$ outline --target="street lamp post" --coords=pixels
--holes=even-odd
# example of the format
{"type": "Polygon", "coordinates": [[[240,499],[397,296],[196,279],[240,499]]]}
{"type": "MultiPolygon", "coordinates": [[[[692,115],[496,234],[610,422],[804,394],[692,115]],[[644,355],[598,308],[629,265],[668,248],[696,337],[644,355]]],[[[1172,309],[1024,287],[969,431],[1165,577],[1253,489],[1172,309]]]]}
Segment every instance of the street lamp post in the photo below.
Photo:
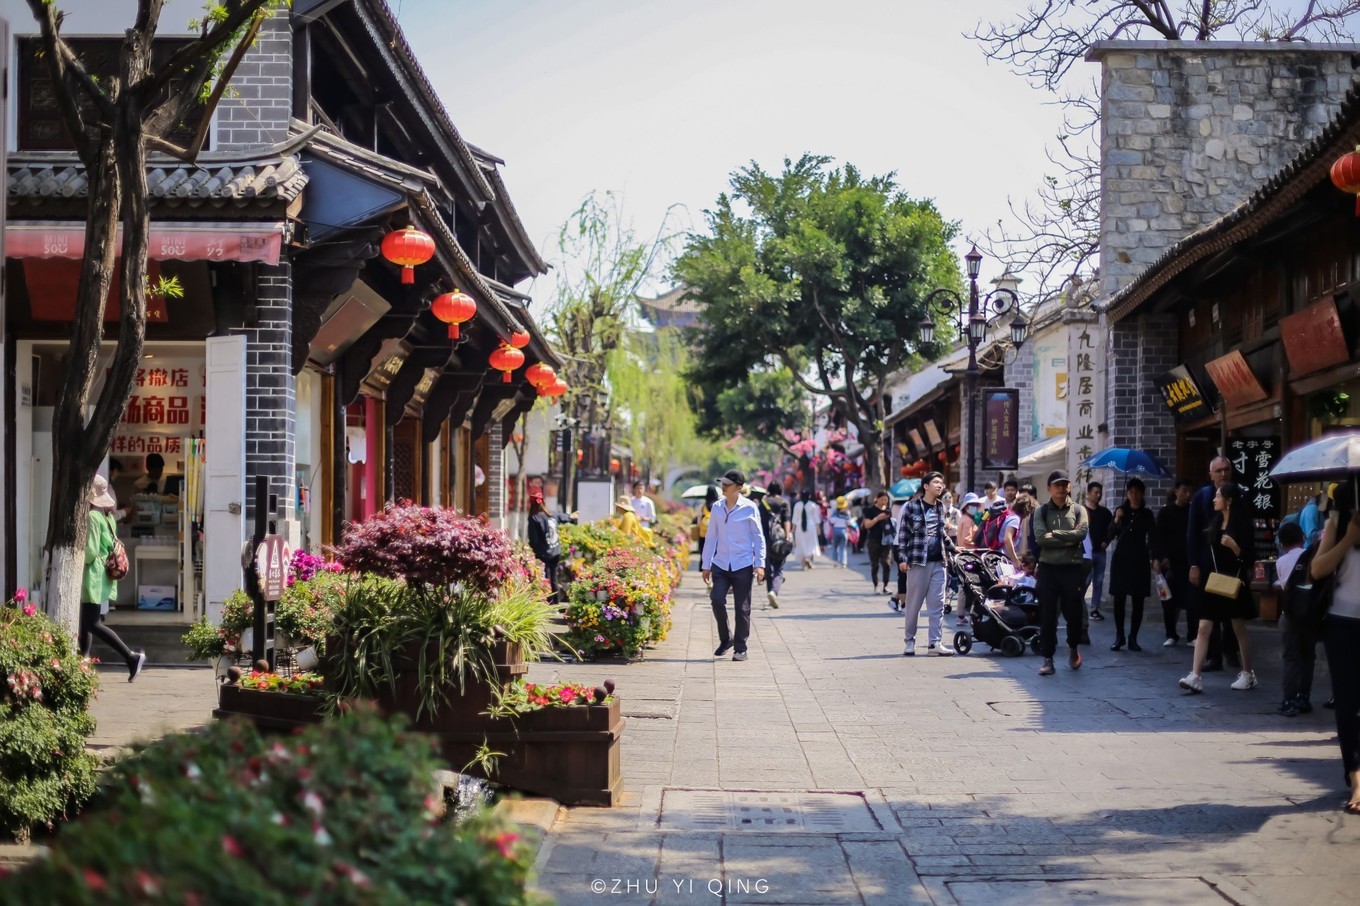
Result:
{"type": "Polygon", "coordinates": [[[997,289],[980,298],[977,280],[983,256],[974,245],[965,257],[969,284],[968,299],[964,300],[956,291],[948,288],[935,289],[925,299],[926,315],[918,326],[921,343],[929,344],[934,341],[936,315],[954,319],[958,333],[966,338],[969,354],[966,376],[967,411],[967,437],[966,491],[975,491],[977,400],[977,385],[980,372],[977,359],[977,350],[986,338],[990,328],[999,322],[1002,317],[1014,311],[1015,315],[1009,325],[1011,345],[1018,349],[1027,337],[1028,325],[1021,311],[1018,296],[1012,287],[1016,282],[1013,277],[999,279],[997,289]]]}

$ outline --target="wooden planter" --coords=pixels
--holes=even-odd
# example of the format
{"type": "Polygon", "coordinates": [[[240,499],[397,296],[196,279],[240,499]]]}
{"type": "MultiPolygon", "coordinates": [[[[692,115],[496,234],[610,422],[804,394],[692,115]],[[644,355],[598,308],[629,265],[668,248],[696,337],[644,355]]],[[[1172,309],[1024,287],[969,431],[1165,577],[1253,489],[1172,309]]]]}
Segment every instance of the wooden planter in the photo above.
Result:
{"type": "Polygon", "coordinates": [[[243,716],[253,721],[259,729],[289,731],[302,725],[319,723],[322,719],[322,701],[318,696],[276,692],[266,692],[223,683],[219,689],[219,707],[212,712],[217,720],[235,716],[243,716]]]}

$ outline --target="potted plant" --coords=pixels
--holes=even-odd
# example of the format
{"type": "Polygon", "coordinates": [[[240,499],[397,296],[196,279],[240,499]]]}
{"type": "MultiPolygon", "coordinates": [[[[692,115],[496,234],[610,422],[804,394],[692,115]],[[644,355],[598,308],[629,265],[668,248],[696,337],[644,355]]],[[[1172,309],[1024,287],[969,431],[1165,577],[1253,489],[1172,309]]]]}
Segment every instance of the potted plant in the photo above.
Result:
{"type": "Polygon", "coordinates": [[[215,678],[219,679],[224,676],[235,660],[235,650],[233,641],[225,629],[212,625],[205,617],[201,617],[181,638],[181,643],[189,649],[188,661],[201,661],[206,660],[213,663],[215,678]]]}
{"type": "Polygon", "coordinates": [[[234,667],[228,681],[220,688],[219,707],[213,714],[219,719],[234,715],[249,717],[260,729],[291,730],[305,724],[320,722],[323,715],[324,678],[319,674],[301,672],[288,676],[256,670],[244,674],[234,667]]]}

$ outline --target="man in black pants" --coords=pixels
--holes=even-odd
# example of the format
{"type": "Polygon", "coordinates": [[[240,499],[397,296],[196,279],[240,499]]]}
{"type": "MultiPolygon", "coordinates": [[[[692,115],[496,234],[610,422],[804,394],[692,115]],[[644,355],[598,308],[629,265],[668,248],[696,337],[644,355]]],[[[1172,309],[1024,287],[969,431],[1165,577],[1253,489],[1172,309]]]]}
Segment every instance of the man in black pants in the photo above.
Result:
{"type": "Polygon", "coordinates": [[[754,502],[740,493],[747,480],[743,473],[733,468],[718,480],[724,496],[712,509],[701,560],[702,575],[705,582],[711,582],[711,603],[717,624],[720,643],[714,654],[718,657],[733,649],[733,661],[746,661],[750,622],[752,582],[763,582],[765,578],[766,544],[758,508],[754,502]],[[733,593],[735,616],[735,637],[729,628],[726,601],[729,589],[733,593]]]}
{"type": "Polygon", "coordinates": [[[1081,643],[1084,605],[1082,590],[1086,580],[1083,544],[1089,530],[1088,518],[1084,508],[1070,500],[1070,480],[1063,470],[1051,472],[1047,481],[1051,501],[1041,506],[1032,518],[1036,542],[1039,548],[1036,583],[1041,615],[1040,637],[1043,660],[1039,673],[1045,677],[1055,672],[1053,660],[1057,644],[1057,624],[1060,609],[1066,624],[1070,669],[1077,670],[1083,662],[1077,646],[1081,643]]]}
{"type": "Polygon", "coordinates": [[[1178,612],[1184,610],[1186,618],[1187,643],[1193,646],[1198,629],[1198,616],[1197,599],[1189,581],[1189,558],[1185,540],[1188,530],[1189,507],[1194,491],[1194,485],[1188,478],[1180,477],[1176,480],[1173,500],[1162,508],[1157,517],[1157,529],[1166,555],[1161,564],[1172,594],[1169,600],[1162,602],[1166,639],[1163,647],[1173,647],[1181,640],[1177,632],[1178,612]]]}

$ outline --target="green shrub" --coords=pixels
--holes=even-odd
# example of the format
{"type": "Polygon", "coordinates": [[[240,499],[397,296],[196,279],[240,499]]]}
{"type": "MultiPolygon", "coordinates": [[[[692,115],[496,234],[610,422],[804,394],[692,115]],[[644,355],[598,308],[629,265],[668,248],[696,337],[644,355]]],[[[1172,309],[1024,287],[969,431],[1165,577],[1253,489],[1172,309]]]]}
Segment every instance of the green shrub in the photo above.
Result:
{"type": "Polygon", "coordinates": [[[85,741],[96,725],[88,710],[98,682],[89,660],[76,654],[72,640],[56,623],[21,600],[0,607],[0,832],[24,839],[34,825],[48,825],[75,812],[94,790],[98,760],[85,751],[85,741]]]}
{"type": "Polygon", "coordinates": [[[315,647],[319,655],[324,651],[324,639],[331,633],[335,611],[343,606],[347,577],[342,573],[331,570],[316,571],[310,578],[297,580],[289,585],[276,605],[275,616],[277,628],[284,633],[296,644],[315,647]]]}
{"type": "Polygon", "coordinates": [[[187,659],[191,661],[214,660],[234,650],[234,642],[229,637],[227,630],[213,626],[205,617],[200,617],[181,638],[181,643],[191,651],[187,659]]]}
{"type": "Polygon", "coordinates": [[[367,706],[288,738],[263,738],[246,722],[220,722],[200,733],[166,736],[116,764],[84,817],[63,829],[49,856],[0,883],[0,901],[15,906],[137,901],[160,904],[250,903],[259,906],[307,903],[348,904],[526,904],[529,855],[509,827],[483,813],[457,825],[436,823],[430,773],[438,767],[429,736],[404,732],[367,706]]]}

